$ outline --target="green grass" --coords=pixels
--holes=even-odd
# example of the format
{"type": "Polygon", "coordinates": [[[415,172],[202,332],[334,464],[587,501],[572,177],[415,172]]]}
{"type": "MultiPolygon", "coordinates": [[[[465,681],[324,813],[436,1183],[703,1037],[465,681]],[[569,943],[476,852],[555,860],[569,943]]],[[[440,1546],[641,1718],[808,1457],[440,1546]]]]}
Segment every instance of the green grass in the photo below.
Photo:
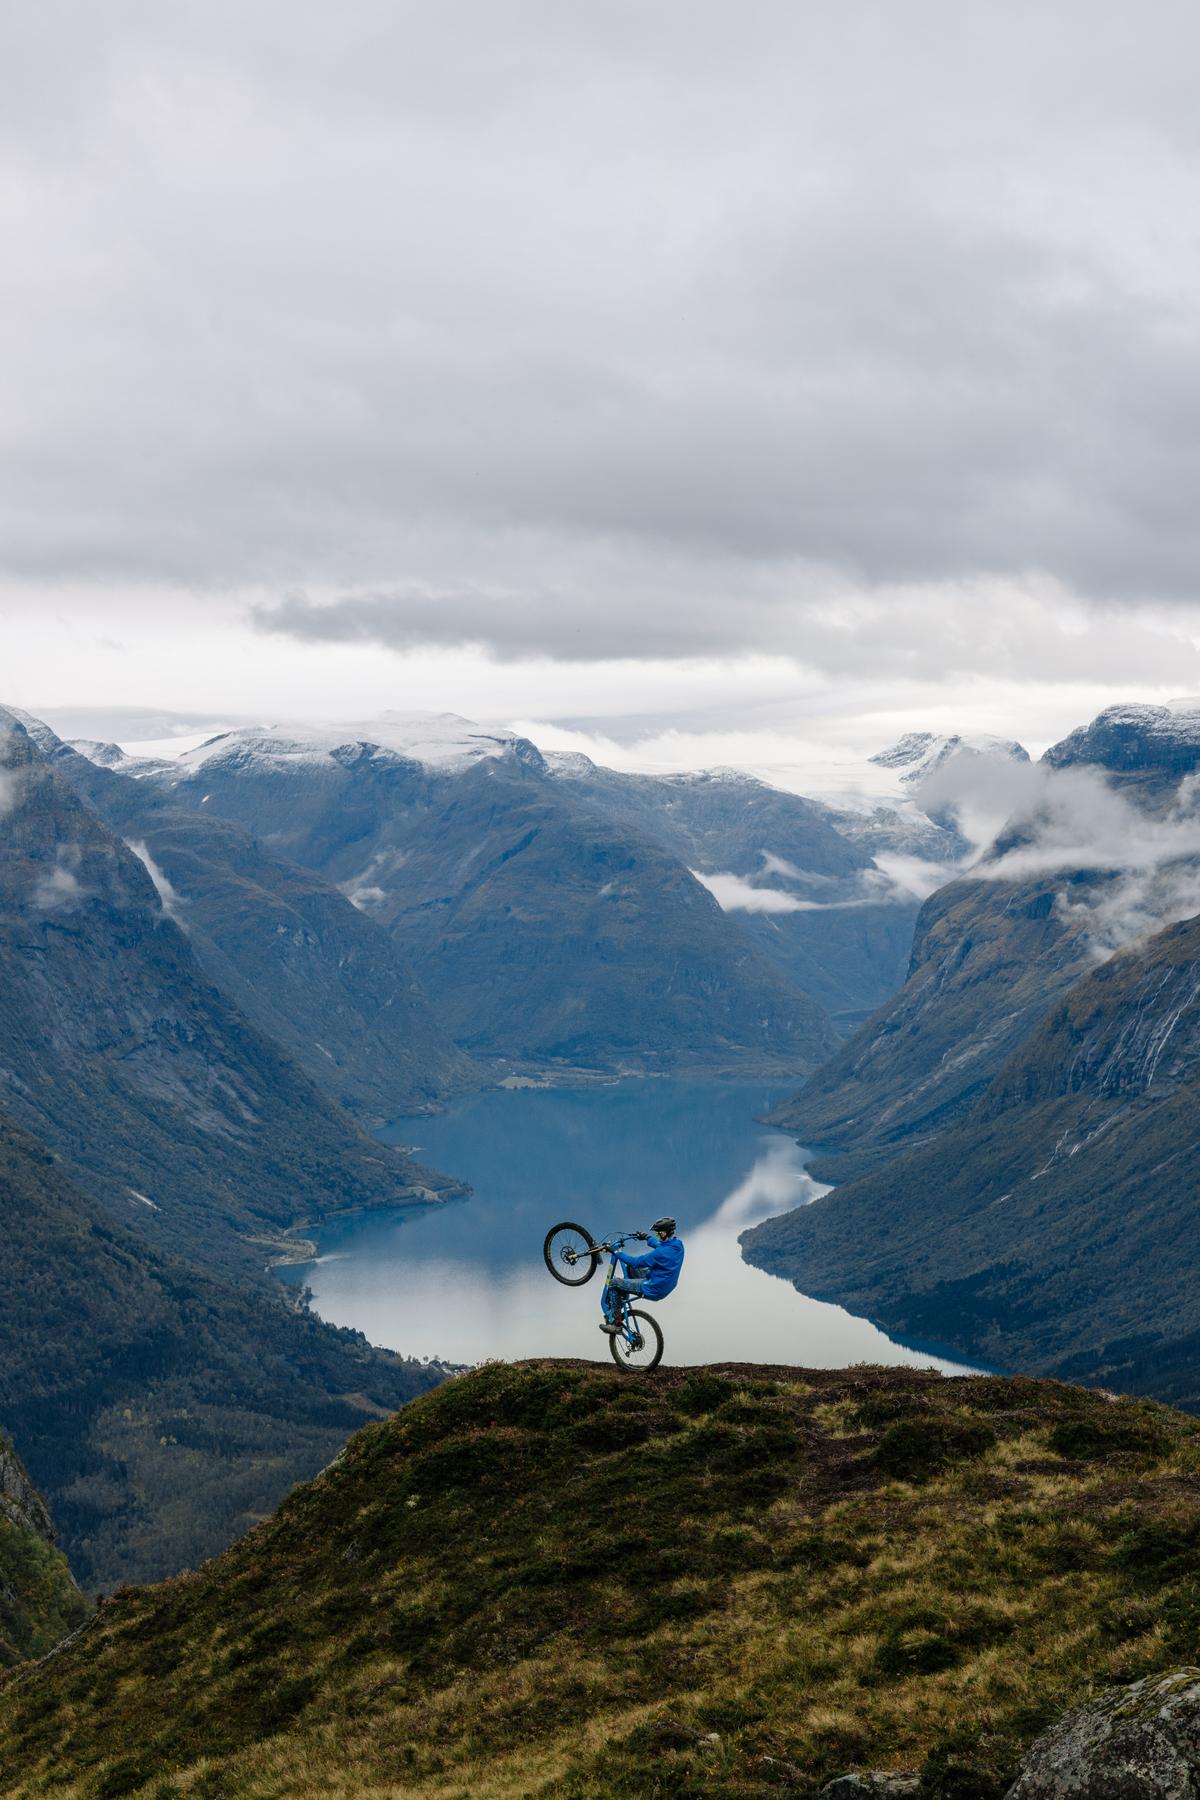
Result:
{"type": "Polygon", "coordinates": [[[0,1757],[5,1795],[277,1800],[299,1796],[419,1800],[769,1800],[807,1794],[851,1766],[922,1769],[929,1797],[1000,1800],[1023,1749],[1051,1718],[1102,1686],[1195,1658],[1200,1628],[1200,1424],[1162,1408],[1029,1380],[948,1380],[920,1371],[665,1370],[633,1382],[594,1364],[493,1365],[451,1382],[355,1436],[338,1462],[239,1543],[191,1576],[113,1596],[84,1634],[39,1668],[12,1672],[0,1686],[0,1757]]]}

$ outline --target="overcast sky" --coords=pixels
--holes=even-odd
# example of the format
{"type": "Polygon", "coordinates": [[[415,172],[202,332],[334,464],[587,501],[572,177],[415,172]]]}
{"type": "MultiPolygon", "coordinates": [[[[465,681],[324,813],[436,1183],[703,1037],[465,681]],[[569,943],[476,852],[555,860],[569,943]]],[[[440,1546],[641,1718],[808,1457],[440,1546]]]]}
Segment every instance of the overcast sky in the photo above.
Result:
{"type": "Polygon", "coordinates": [[[701,760],[769,742],[872,746],[906,727],[959,725],[1050,741],[1115,697],[1168,698],[1200,691],[1200,8],[1171,0],[977,3],[967,0],[380,0],[18,0],[0,10],[0,697],[42,711],[147,707],[181,719],[362,714],[425,706],[629,736],[674,731],[701,760]]]}

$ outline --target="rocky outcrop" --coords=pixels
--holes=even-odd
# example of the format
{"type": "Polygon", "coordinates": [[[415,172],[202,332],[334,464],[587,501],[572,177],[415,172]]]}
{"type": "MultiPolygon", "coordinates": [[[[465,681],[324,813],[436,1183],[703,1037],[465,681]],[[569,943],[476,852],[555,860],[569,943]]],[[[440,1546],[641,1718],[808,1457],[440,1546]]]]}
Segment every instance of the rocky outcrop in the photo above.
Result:
{"type": "Polygon", "coordinates": [[[64,1556],[56,1549],[50,1513],[8,1440],[0,1435],[0,1671],[28,1658],[43,1655],[87,1617],[89,1608],[72,1577],[64,1556]]]}
{"type": "Polygon", "coordinates": [[[1071,1712],[1034,1744],[1009,1795],[1009,1800],[1195,1800],[1200,1793],[1200,1668],[1188,1667],[1116,1690],[1071,1712]]]}
{"type": "Polygon", "coordinates": [[[918,1774],[900,1772],[869,1771],[842,1775],[821,1790],[818,1800],[907,1800],[920,1794],[921,1779],[918,1774]]]}
{"type": "Polygon", "coordinates": [[[0,1436],[0,1516],[18,1529],[32,1532],[48,1542],[53,1542],[54,1534],[49,1511],[12,1447],[4,1438],[0,1436]]]}

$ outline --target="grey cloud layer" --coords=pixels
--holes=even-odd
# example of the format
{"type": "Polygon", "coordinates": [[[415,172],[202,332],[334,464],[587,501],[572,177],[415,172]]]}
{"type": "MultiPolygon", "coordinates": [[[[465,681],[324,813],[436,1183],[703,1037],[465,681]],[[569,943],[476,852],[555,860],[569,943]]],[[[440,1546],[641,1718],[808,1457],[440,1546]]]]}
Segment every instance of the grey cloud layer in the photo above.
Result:
{"type": "MultiPolygon", "coordinates": [[[[988,661],[994,579],[1018,582],[1069,674],[1095,656],[1075,621],[1057,649],[1055,618],[1073,592],[1105,605],[1193,602],[1200,559],[1199,143],[1191,75],[1200,54],[1200,14],[1165,0],[1145,9],[1065,0],[1054,8],[759,0],[745,10],[702,0],[409,4],[87,4],[11,8],[0,26],[0,226],[12,250],[0,327],[0,559],[10,575],[177,583],[200,594],[256,586],[259,625],[303,638],[394,644],[477,641],[504,655],[700,655],[767,643],[827,667],[1015,666],[1030,646],[1012,631],[988,661]]],[[[1131,679],[1156,646],[1118,620],[1131,679]]]]}

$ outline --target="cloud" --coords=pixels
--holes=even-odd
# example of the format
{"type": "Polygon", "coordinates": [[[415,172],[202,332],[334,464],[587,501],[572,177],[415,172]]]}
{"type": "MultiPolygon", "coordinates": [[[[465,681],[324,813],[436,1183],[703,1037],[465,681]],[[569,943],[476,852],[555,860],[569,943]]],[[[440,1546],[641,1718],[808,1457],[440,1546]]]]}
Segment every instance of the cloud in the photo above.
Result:
{"type": "Polygon", "coordinates": [[[59,846],[53,866],[38,873],[31,894],[31,903],[36,909],[49,912],[73,909],[87,895],[77,875],[83,853],[78,846],[59,846]]]}
{"type": "Polygon", "coordinates": [[[874,890],[873,899],[902,902],[923,901],[961,872],[961,865],[939,862],[897,852],[877,852],[874,858],[875,871],[868,871],[863,880],[874,890]]]}
{"type": "Polygon", "coordinates": [[[1096,959],[1102,960],[1138,942],[1169,925],[1200,913],[1200,864],[1187,861],[1125,872],[1110,882],[1080,897],[1065,889],[1055,898],[1059,916],[1084,924],[1096,959]]]}
{"type": "Polygon", "coordinates": [[[1160,814],[1149,811],[1110,785],[1099,770],[1087,767],[1054,768],[1037,764],[1033,770],[1033,788],[1024,808],[1015,814],[995,847],[972,871],[979,877],[996,880],[1023,880],[1046,873],[1095,870],[1153,871],[1185,857],[1200,856],[1200,791],[1192,779],[1183,784],[1172,807],[1160,814]]]}
{"type": "Polygon", "coordinates": [[[1046,793],[1046,770],[1041,766],[997,752],[950,756],[919,785],[914,796],[921,808],[931,816],[951,815],[963,837],[973,846],[977,854],[989,847],[1010,818],[1037,805],[1046,793]]]}
{"type": "Polygon", "coordinates": [[[164,915],[186,928],[186,923],[182,915],[185,902],[155,860],[144,842],[128,840],[128,847],[146,868],[158,896],[164,915]]]}
{"type": "Polygon", "coordinates": [[[1200,484],[1200,260],[1193,234],[1200,184],[1190,72],[1200,52],[1200,15],[1164,0],[1151,33],[1131,7],[1097,10],[1085,0],[968,10],[947,0],[842,8],[761,0],[751,32],[716,0],[582,7],[527,0],[323,7],[310,0],[172,7],[70,0],[0,25],[0,224],[9,253],[0,349],[6,396],[0,456],[0,566],[21,596],[79,582],[78,612],[103,611],[104,665],[117,667],[169,591],[196,636],[219,614],[300,645],[486,645],[497,658],[690,658],[771,646],[813,670],[914,679],[951,670],[1029,673],[1031,641],[1048,678],[1154,681],[1194,668],[1200,484]]]}
{"type": "MultiPolygon", "coordinates": [[[[832,901],[813,901],[776,888],[759,885],[734,873],[689,871],[714,896],[723,910],[767,914],[844,910],[874,905],[921,902],[958,872],[950,866],[899,854],[883,853],[875,857],[875,868],[864,870],[859,878],[859,891],[832,901]]],[[[813,879],[780,858],[765,853],[762,859],[763,872],[809,881],[813,879]]]]}
{"type": "MultiPolygon", "coordinates": [[[[1021,801],[999,837],[967,870],[973,878],[1002,882],[1081,874],[1099,878],[1083,886],[1064,886],[1054,897],[1058,913],[1085,926],[1094,954],[1102,959],[1175,921],[1200,913],[1200,781],[1188,776],[1167,809],[1155,813],[1112,786],[1099,769],[1086,767],[1055,768],[1042,764],[1015,768],[1010,791],[1021,801]]],[[[982,804],[995,804],[999,788],[993,786],[982,804]]]]}
{"type": "Polygon", "coordinates": [[[708,873],[692,870],[693,877],[712,893],[723,911],[743,911],[752,913],[775,914],[818,909],[814,903],[804,901],[781,890],[756,886],[744,878],[732,873],[708,873]]]}

